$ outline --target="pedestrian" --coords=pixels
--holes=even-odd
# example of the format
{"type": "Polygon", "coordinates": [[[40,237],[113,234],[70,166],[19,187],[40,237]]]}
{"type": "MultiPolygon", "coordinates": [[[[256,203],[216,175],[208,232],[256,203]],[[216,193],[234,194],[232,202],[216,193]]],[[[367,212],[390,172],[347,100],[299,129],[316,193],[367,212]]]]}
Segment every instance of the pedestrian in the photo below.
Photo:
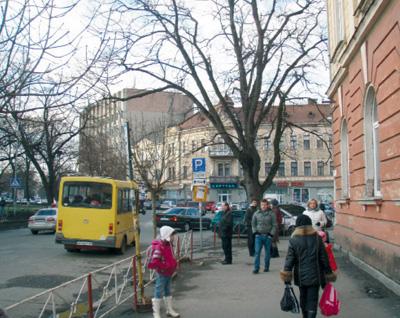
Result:
{"type": "Polygon", "coordinates": [[[250,257],[253,257],[255,252],[254,251],[254,234],[252,230],[252,219],[255,212],[257,211],[258,207],[258,200],[254,198],[253,198],[249,207],[246,211],[244,218],[244,222],[246,227],[247,235],[247,242],[249,254],[250,257]]]}
{"type": "Polygon", "coordinates": [[[315,318],[317,314],[317,310],[319,295],[319,288],[325,286],[327,282],[336,280],[336,276],[330,267],[328,257],[323,243],[321,238],[312,226],[312,222],[309,216],[303,214],[297,217],[296,222],[296,228],[289,240],[288,250],[283,270],[280,274],[282,280],[286,283],[290,283],[294,274],[294,283],[299,287],[300,295],[300,305],[302,312],[304,318],[315,318]],[[295,273],[292,274],[293,268],[295,273]]]}
{"type": "Polygon", "coordinates": [[[5,214],[5,210],[6,202],[4,198],[1,198],[0,203],[0,220],[2,220],[5,214]]]}
{"type": "Polygon", "coordinates": [[[221,262],[223,265],[232,264],[232,245],[233,223],[233,218],[231,210],[229,204],[225,201],[222,206],[223,216],[222,214],[221,220],[219,224],[220,230],[220,235],[222,243],[222,246],[224,254],[224,260],[221,262]]]}
{"type": "Polygon", "coordinates": [[[167,309],[167,315],[171,317],[179,317],[180,315],[173,308],[172,303],[173,303],[171,291],[171,279],[177,267],[177,261],[175,258],[173,250],[173,245],[176,239],[176,232],[172,227],[166,226],[162,226],[160,229],[160,238],[152,241],[151,255],[149,260],[148,267],[155,270],[156,274],[154,294],[154,298],[152,299],[153,313],[154,318],[161,318],[161,297],[164,296],[164,302],[167,309]]]}
{"type": "Polygon", "coordinates": [[[275,215],[271,208],[269,203],[267,199],[262,199],[260,209],[255,213],[252,219],[252,230],[255,234],[255,253],[254,268],[253,273],[256,274],[259,272],[260,266],[260,257],[263,245],[265,250],[264,267],[264,272],[268,272],[270,265],[270,254],[272,239],[274,236],[277,229],[277,223],[275,215]]]}
{"type": "Polygon", "coordinates": [[[271,258],[278,258],[279,256],[278,244],[279,242],[279,235],[282,229],[282,222],[283,220],[281,211],[279,207],[279,201],[275,199],[271,200],[272,210],[274,213],[276,218],[277,224],[277,229],[273,238],[271,248],[271,258]]]}
{"type": "Polygon", "coordinates": [[[312,225],[315,230],[316,231],[320,231],[326,226],[327,222],[327,220],[324,212],[320,209],[319,208],[318,201],[315,199],[310,199],[307,204],[307,209],[302,213],[305,215],[309,216],[312,221],[312,225]]]}

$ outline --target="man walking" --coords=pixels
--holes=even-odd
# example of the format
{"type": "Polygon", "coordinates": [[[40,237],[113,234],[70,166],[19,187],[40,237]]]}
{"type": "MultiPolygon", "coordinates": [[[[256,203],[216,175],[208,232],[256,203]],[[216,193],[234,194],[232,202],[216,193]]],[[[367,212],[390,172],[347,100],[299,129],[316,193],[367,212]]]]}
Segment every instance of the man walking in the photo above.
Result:
{"type": "Polygon", "coordinates": [[[1,197],[0,202],[0,221],[2,220],[5,214],[5,210],[6,202],[3,197],[2,199],[1,197]]]}
{"type": "Polygon", "coordinates": [[[258,200],[253,198],[249,207],[246,211],[244,218],[244,222],[246,227],[247,235],[247,239],[249,254],[252,258],[254,255],[254,235],[252,229],[252,219],[255,212],[257,211],[258,207],[258,200]]]}
{"type": "Polygon", "coordinates": [[[257,211],[254,215],[252,219],[252,230],[255,235],[255,255],[254,268],[253,273],[256,274],[259,272],[260,266],[260,256],[263,245],[265,252],[264,265],[264,272],[268,272],[270,264],[270,257],[271,243],[277,229],[277,223],[275,215],[271,209],[270,205],[267,199],[263,199],[261,202],[261,209],[257,211]]]}

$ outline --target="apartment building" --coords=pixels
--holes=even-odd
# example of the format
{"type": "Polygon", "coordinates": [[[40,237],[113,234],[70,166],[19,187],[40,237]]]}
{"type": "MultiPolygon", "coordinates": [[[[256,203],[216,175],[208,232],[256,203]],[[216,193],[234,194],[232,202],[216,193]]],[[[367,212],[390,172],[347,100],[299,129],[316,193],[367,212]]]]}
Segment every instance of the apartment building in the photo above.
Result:
{"type": "Polygon", "coordinates": [[[400,294],[400,165],[400,13],[400,1],[376,0],[328,0],[330,67],[331,82],[328,93],[333,102],[333,144],[335,174],[337,223],[335,229],[335,242],[350,254],[353,261],[383,281],[385,285],[400,294]]]}
{"type": "MultiPolygon", "coordinates": [[[[173,92],[160,92],[136,98],[128,99],[129,97],[147,92],[145,90],[130,88],[125,88],[113,95],[122,100],[104,100],[89,106],[81,116],[81,124],[85,123],[85,128],[80,135],[80,150],[79,171],[89,174],[93,165],[97,166],[96,171],[101,171],[112,177],[117,177],[106,165],[111,163],[114,169],[116,164],[120,164],[124,166],[121,170],[126,171],[126,141],[124,127],[127,121],[129,124],[132,144],[142,139],[146,134],[155,130],[161,130],[169,126],[180,122],[192,113],[193,104],[189,97],[173,92]],[[97,143],[104,150],[113,156],[107,156],[100,154],[101,150],[93,149],[93,143],[97,143]],[[112,172],[107,174],[108,169],[112,172]],[[95,150],[96,154],[92,154],[95,150]]],[[[121,177],[119,172],[118,177],[121,177]]]]}
{"type": "MultiPolygon", "coordinates": [[[[330,116],[330,105],[321,105],[309,104],[305,105],[287,106],[286,113],[289,120],[302,128],[294,128],[288,129],[281,142],[282,162],[273,184],[263,196],[277,197],[281,202],[306,202],[311,198],[333,202],[333,166],[330,154],[331,139],[330,116]]],[[[240,165],[230,149],[216,133],[214,127],[201,113],[197,113],[187,119],[180,124],[170,128],[168,134],[170,144],[179,154],[174,167],[169,168],[174,172],[173,181],[168,183],[164,197],[190,199],[192,195],[191,191],[192,177],[192,158],[202,157],[206,159],[206,172],[209,191],[208,200],[215,201],[243,202],[248,200],[245,190],[241,184],[243,173],[240,165]]],[[[273,154],[272,140],[266,137],[271,129],[271,123],[266,121],[260,128],[257,146],[262,162],[262,168],[259,176],[261,181],[266,177],[272,164],[273,154]]]]}

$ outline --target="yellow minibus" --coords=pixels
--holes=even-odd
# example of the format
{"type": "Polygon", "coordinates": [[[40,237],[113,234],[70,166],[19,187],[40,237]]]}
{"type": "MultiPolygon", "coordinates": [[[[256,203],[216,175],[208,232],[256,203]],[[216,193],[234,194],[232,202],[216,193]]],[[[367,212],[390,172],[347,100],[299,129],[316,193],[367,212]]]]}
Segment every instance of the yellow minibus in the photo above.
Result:
{"type": "Polygon", "coordinates": [[[136,183],[132,181],[124,181],[100,177],[67,176],[62,178],[60,184],[56,234],[55,243],[63,244],[65,249],[70,252],[92,249],[110,248],[114,249],[122,254],[126,251],[127,245],[135,243],[134,234],[135,219],[137,216],[137,203],[138,187],[136,183]]]}

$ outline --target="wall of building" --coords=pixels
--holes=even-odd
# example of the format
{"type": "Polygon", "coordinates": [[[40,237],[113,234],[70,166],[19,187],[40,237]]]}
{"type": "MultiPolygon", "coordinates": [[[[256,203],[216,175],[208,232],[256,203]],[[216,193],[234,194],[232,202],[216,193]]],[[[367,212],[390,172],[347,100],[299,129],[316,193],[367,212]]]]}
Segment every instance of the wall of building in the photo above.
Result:
{"type": "MultiPolygon", "coordinates": [[[[362,35],[353,35],[353,40],[347,39],[350,48],[353,44],[354,54],[343,53],[342,59],[335,60],[344,70],[342,78],[332,90],[331,96],[335,101],[333,129],[334,147],[334,159],[336,171],[336,184],[337,210],[335,233],[336,242],[355,256],[400,284],[400,137],[400,71],[400,1],[373,1],[372,7],[366,12],[363,20],[359,17],[357,23],[369,21],[369,26],[360,28],[366,32],[362,35]],[[382,199],[367,197],[365,146],[364,108],[366,91],[371,84],[375,88],[379,123],[379,155],[382,199]],[[341,145],[341,127],[343,120],[347,120],[349,143],[348,148],[349,192],[348,199],[343,195],[342,178],[341,145]],[[351,43],[355,39],[359,39],[358,44],[351,43]],[[372,12],[376,12],[375,16],[371,17],[372,12]]],[[[338,70],[331,75],[333,79],[337,78],[338,70]]]]}

